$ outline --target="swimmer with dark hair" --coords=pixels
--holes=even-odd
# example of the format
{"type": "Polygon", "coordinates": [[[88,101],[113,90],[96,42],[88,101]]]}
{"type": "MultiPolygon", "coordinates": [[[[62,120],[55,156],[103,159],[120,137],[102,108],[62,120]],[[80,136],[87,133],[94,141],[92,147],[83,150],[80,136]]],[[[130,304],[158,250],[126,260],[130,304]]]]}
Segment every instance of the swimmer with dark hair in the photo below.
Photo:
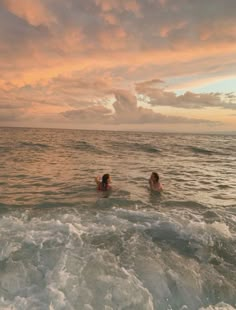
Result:
{"type": "Polygon", "coordinates": [[[163,188],[162,183],[161,185],[159,178],[160,180],[158,173],[154,172],[152,172],[152,173],[149,180],[150,189],[154,191],[160,192],[163,191],[163,188]]]}
{"type": "Polygon", "coordinates": [[[111,189],[111,184],[110,186],[111,180],[111,178],[109,174],[104,174],[101,180],[99,176],[98,175],[95,179],[95,181],[97,185],[97,190],[102,191],[106,191],[111,189]]]}

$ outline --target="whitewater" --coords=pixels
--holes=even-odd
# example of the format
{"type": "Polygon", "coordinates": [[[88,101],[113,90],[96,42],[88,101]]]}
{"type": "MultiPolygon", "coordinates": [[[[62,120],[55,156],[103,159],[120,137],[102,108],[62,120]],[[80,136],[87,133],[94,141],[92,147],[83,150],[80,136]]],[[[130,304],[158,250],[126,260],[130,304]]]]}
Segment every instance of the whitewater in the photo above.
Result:
{"type": "Polygon", "coordinates": [[[96,131],[18,128],[0,128],[0,309],[44,309],[55,310],[59,309],[110,310],[114,309],[167,310],[232,310],[236,308],[236,135],[210,135],[96,131]],[[112,179],[112,193],[101,193],[96,190],[94,177],[108,172],[112,179]],[[152,171],[159,173],[164,190],[161,194],[149,192],[148,180],[152,171]]]}

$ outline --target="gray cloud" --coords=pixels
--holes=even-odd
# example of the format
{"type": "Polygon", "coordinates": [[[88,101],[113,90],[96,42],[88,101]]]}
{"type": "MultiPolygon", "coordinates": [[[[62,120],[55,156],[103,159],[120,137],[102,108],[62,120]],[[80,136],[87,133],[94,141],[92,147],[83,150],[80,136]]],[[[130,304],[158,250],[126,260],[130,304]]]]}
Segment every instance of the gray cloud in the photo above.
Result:
{"type": "Polygon", "coordinates": [[[208,121],[200,119],[195,119],[182,117],[168,116],[155,112],[151,109],[146,108],[138,106],[136,97],[128,92],[123,90],[115,91],[115,96],[116,100],[113,106],[115,110],[114,118],[116,123],[137,123],[141,124],[148,123],[194,123],[212,123],[208,121]]]}
{"type": "Polygon", "coordinates": [[[22,119],[21,113],[20,115],[17,111],[13,111],[6,109],[8,110],[2,109],[1,110],[0,117],[0,121],[6,122],[11,121],[18,121],[22,119]]]}
{"type": "MultiPolygon", "coordinates": [[[[126,48],[134,50],[141,50],[152,49],[156,47],[171,49],[176,45],[197,44],[210,40],[223,41],[236,40],[235,28],[235,17],[236,5],[234,0],[214,0],[214,6],[205,1],[166,1],[166,5],[161,5],[159,1],[125,1],[119,0],[115,1],[81,0],[56,1],[44,0],[33,2],[30,7],[29,2],[21,3],[21,9],[16,5],[9,5],[9,0],[5,0],[0,3],[1,8],[0,13],[0,38],[11,47],[15,44],[25,46],[30,39],[41,50],[55,52],[65,52],[63,41],[61,45],[55,43],[56,38],[64,40],[67,32],[73,30],[76,38],[76,31],[82,31],[83,37],[80,46],[86,46],[86,52],[110,49],[109,44],[103,45],[101,41],[101,34],[105,32],[115,36],[118,30],[122,28],[126,34],[126,48]],[[116,23],[112,24],[107,22],[106,13],[114,16],[116,23]],[[51,44],[36,44],[41,37],[45,38],[51,44]],[[29,14],[31,6],[35,8],[33,12],[34,20],[29,14]]],[[[74,52],[68,49],[67,53],[74,52]]]]}
{"type": "Polygon", "coordinates": [[[109,109],[101,105],[99,106],[98,105],[94,106],[85,108],[70,110],[67,111],[62,113],[63,116],[73,121],[77,121],[80,123],[84,123],[88,124],[88,123],[92,124],[97,123],[104,123],[108,122],[108,123],[112,122],[112,111],[109,109]]]}
{"type": "Polygon", "coordinates": [[[23,19],[13,14],[3,7],[2,8],[0,3],[0,49],[1,53],[0,64],[4,65],[3,60],[7,59],[8,60],[16,56],[19,61],[22,57],[26,57],[30,54],[32,55],[34,44],[41,49],[43,45],[42,43],[45,39],[47,42],[49,35],[47,28],[43,26],[36,26],[30,25],[23,19]]]}
{"type": "Polygon", "coordinates": [[[2,105],[0,102],[0,122],[17,121],[23,121],[27,119],[27,116],[24,109],[21,108],[16,105],[2,105]]]}
{"type": "Polygon", "coordinates": [[[157,86],[163,81],[155,80],[139,83],[136,84],[136,90],[138,94],[147,96],[148,98],[147,102],[153,106],[167,106],[179,108],[190,109],[201,109],[207,107],[215,108],[213,107],[228,109],[236,109],[236,94],[232,93],[225,94],[217,93],[200,93],[186,92],[182,95],[177,95],[173,92],[166,91],[163,87],[157,86]]]}
{"type": "Polygon", "coordinates": [[[125,90],[117,90],[114,92],[115,100],[113,107],[114,111],[101,105],[99,106],[92,106],[87,108],[70,110],[63,113],[65,117],[73,121],[76,121],[80,123],[88,123],[95,124],[93,123],[118,124],[204,124],[215,125],[220,123],[218,122],[213,122],[206,120],[181,117],[169,116],[154,112],[152,109],[145,108],[138,106],[136,97],[131,93],[125,90]]]}

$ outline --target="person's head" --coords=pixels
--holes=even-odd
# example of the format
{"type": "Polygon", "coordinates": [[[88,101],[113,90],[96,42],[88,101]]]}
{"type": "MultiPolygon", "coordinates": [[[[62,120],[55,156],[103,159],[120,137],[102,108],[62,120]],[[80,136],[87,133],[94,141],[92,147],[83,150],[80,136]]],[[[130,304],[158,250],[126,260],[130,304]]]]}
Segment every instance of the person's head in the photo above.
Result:
{"type": "Polygon", "coordinates": [[[107,187],[110,181],[110,175],[108,174],[104,174],[102,178],[102,183],[103,187],[107,187]]]}
{"type": "Polygon", "coordinates": [[[159,177],[158,173],[154,172],[153,171],[151,177],[154,182],[159,182],[159,177]]]}

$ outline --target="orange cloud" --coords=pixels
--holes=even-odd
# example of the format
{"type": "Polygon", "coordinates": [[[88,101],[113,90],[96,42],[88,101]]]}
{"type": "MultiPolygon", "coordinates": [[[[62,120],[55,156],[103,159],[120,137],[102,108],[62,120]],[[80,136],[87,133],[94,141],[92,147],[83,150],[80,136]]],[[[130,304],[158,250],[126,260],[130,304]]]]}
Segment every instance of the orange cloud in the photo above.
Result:
{"type": "Polygon", "coordinates": [[[160,30],[160,35],[163,39],[164,38],[168,37],[169,33],[174,30],[179,30],[184,28],[187,24],[187,22],[185,21],[181,21],[175,24],[171,24],[162,26],[160,30]]]}
{"type": "Polygon", "coordinates": [[[108,49],[115,50],[125,48],[127,43],[126,42],[126,33],[123,28],[118,27],[120,28],[114,28],[106,31],[99,34],[99,39],[101,43],[101,47],[105,49],[110,50],[108,49]]]}
{"type": "Polygon", "coordinates": [[[134,0],[95,0],[96,4],[100,7],[103,12],[109,12],[113,10],[122,11],[128,11],[132,12],[136,15],[139,15],[140,11],[140,7],[138,3],[138,1],[134,0]]]}
{"type": "Polygon", "coordinates": [[[52,50],[53,48],[59,51],[62,51],[70,54],[71,53],[78,52],[83,50],[87,47],[83,45],[84,34],[82,30],[82,29],[74,27],[68,27],[61,32],[60,36],[56,34],[55,35],[49,43],[49,47],[50,46],[52,50]]]}
{"type": "Polygon", "coordinates": [[[159,0],[159,4],[163,7],[167,4],[167,0],[159,0]]]}
{"type": "Polygon", "coordinates": [[[118,20],[116,16],[113,14],[110,13],[106,14],[102,14],[103,18],[108,24],[112,25],[116,25],[118,24],[118,20]]]}
{"type": "MultiPolygon", "coordinates": [[[[69,57],[66,56],[54,55],[56,57],[50,57],[50,55],[42,54],[38,51],[39,64],[35,63],[35,58],[21,59],[15,60],[15,71],[5,73],[4,85],[10,88],[15,85],[19,87],[28,84],[34,84],[40,81],[47,81],[61,74],[63,75],[77,70],[100,69],[106,70],[108,69],[113,70],[117,67],[124,66],[140,67],[146,65],[155,65],[160,64],[163,66],[174,63],[178,63],[183,59],[185,65],[189,62],[193,63],[195,61],[208,57],[212,58],[216,57],[216,62],[218,63],[222,57],[226,57],[227,53],[231,57],[236,51],[236,47],[229,43],[216,45],[211,43],[204,46],[198,46],[193,49],[191,46],[186,46],[173,50],[165,50],[131,51],[113,49],[111,54],[108,55],[107,53],[98,51],[89,55],[83,54],[74,55],[69,57]],[[42,64],[48,64],[46,66],[42,64]]],[[[101,34],[101,43],[104,48],[110,44],[109,48],[115,47],[124,48],[124,41],[115,42],[116,40],[111,41],[113,34],[113,32],[101,34]]],[[[121,31],[116,33],[117,37],[125,38],[125,34],[121,31]]],[[[179,74],[184,69],[184,65],[179,65],[179,74]]],[[[195,69],[199,70],[199,66],[195,69]]],[[[160,71],[160,76],[162,75],[160,71]]]]}
{"type": "Polygon", "coordinates": [[[124,7],[127,11],[131,11],[132,12],[136,15],[139,16],[140,12],[140,7],[136,0],[128,0],[130,1],[125,1],[124,6],[124,7]]]}
{"type": "Polygon", "coordinates": [[[213,24],[209,25],[209,23],[203,23],[203,24],[199,26],[199,32],[200,40],[204,41],[211,40],[216,42],[220,40],[226,41],[231,40],[236,40],[236,25],[234,21],[231,20],[227,21],[228,20],[224,21],[214,22],[213,24]]]}
{"type": "Polygon", "coordinates": [[[19,17],[25,20],[30,24],[34,26],[42,25],[47,25],[53,22],[55,22],[55,18],[54,18],[43,4],[43,2],[39,0],[33,0],[35,1],[29,0],[20,1],[10,0],[3,0],[3,2],[7,9],[14,14],[19,17]]]}

